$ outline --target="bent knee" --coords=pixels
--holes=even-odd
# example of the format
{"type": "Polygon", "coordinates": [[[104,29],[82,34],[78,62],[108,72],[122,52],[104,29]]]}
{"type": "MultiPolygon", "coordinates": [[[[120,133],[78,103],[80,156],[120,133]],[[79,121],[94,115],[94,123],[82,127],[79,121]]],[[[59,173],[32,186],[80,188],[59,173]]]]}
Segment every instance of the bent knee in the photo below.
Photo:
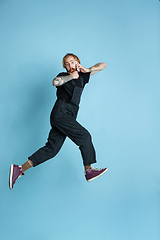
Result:
{"type": "Polygon", "coordinates": [[[84,136],[84,142],[86,143],[87,142],[91,142],[92,140],[91,134],[86,130],[84,136]]]}

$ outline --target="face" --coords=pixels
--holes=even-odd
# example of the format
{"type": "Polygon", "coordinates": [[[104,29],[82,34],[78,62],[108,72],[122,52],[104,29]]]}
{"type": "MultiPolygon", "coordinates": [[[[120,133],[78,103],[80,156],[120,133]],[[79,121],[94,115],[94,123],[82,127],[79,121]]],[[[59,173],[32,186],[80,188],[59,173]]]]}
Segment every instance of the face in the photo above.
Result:
{"type": "Polygon", "coordinates": [[[75,59],[71,56],[67,57],[69,58],[66,58],[65,62],[65,66],[67,70],[68,73],[72,73],[72,72],[76,71],[76,63],[75,59]]]}

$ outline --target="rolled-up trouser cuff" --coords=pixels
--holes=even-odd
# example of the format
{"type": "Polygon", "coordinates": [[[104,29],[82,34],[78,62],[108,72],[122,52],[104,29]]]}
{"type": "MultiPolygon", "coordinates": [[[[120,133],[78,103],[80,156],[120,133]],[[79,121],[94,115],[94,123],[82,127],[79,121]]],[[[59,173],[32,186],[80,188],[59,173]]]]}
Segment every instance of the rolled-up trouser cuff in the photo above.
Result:
{"type": "Polygon", "coordinates": [[[83,160],[83,165],[86,166],[93,164],[97,162],[96,160],[93,160],[88,162],[84,161],[83,160]]]}

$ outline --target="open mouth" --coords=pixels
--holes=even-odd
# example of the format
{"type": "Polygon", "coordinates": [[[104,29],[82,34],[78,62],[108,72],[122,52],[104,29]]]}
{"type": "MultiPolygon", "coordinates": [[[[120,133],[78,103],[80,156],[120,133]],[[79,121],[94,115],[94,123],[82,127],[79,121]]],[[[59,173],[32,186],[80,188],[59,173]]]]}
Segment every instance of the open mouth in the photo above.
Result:
{"type": "Polygon", "coordinates": [[[70,71],[71,73],[75,71],[77,71],[77,69],[74,68],[70,69],[69,73],[70,71]]]}

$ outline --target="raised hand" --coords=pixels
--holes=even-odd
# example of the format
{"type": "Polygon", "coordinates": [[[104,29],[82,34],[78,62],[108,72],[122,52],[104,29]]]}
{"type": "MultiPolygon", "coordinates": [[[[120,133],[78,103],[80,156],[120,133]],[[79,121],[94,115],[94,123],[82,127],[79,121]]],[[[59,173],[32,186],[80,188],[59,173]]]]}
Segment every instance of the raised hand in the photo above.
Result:
{"type": "Polygon", "coordinates": [[[69,74],[73,76],[73,79],[78,79],[79,78],[79,74],[78,71],[75,71],[69,74]]]}
{"type": "Polygon", "coordinates": [[[85,67],[78,63],[76,64],[77,70],[79,70],[84,73],[89,72],[89,69],[85,68],[85,67]]]}

